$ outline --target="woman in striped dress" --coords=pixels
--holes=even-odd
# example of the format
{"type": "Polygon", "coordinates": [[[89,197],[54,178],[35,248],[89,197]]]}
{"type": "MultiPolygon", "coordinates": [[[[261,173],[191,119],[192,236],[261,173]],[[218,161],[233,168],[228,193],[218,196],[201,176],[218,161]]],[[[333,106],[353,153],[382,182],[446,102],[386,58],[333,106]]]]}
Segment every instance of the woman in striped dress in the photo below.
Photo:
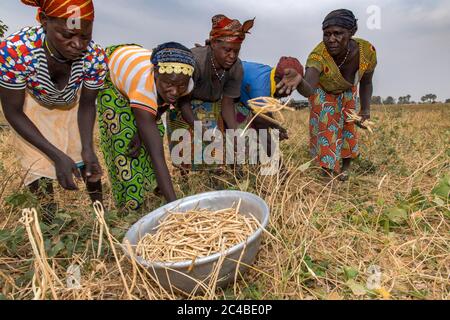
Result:
{"type": "Polygon", "coordinates": [[[25,174],[24,182],[30,189],[41,197],[50,196],[48,205],[44,207],[44,218],[51,219],[56,209],[53,199],[52,179],[56,179],[63,188],[70,190],[78,189],[74,176],[85,180],[91,200],[101,200],[101,169],[93,147],[93,129],[95,121],[95,101],[99,88],[102,86],[107,69],[106,56],[101,47],[91,40],[94,15],[94,8],[91,0],[50,1],[40,0],[22,0],[25,4],[39,7],[39,26],[25,28],[10,36],[0,43],[0,96],[5,117],[15,131],[14,147],[25,174]]]}
{"type": "MultiPolygon", "coordinates": [[[[192,77],[194,70],[195,60],[190,50],[178,43],[170,42],[158,46],[153,52],[136,45],[122,45],[106,48],[109,59],[109,71],[104,89],[98,95],[98,107],[101,138],[101,146],[107,166],[117,207],[128,210],[135,210],[143,206],[146,195],[158,188],[167,201],[175,201],[176,197],[171,178],[165,159],[163,144],[164,127],[160,118],[167,109],[174,108],[179,98],[188,94],[193,90],[194,84],[192,77]]],[[[192,127],[193,125],[193,114],[189,104],[180,111],[192,127]]]]}

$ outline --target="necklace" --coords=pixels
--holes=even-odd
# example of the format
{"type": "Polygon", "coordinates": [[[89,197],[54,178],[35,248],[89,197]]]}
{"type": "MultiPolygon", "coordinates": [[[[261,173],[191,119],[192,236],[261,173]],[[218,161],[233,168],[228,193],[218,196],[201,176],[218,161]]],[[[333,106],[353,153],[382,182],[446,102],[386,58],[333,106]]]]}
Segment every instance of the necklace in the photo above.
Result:
{"type": "Polygon", "coordinates": [[[220,77],[215,66],[212,55],[211,56],[211,60],[212,66],[219,81],[220,83],[225,75],[225,70],[223,70],[222,74],[220,77]]]}
{"type": "Polygon", "coordinates": [[[43,41],[45,42],[45,46],[49,53],[51,57],[55,60],[60,63],[66,63],[70,60],[66,59],[61,59],[55,56],[51,49],[49,48],[47,40],[43,41]]]}
{"type": "Polygon", "coordinates": [[[340,70],[342,66],[343,66],[347,59],[350,51],[350,44],[349,44],[347,52],[345,58],[342,63],[338,66],[338,67],[340,70]]]}

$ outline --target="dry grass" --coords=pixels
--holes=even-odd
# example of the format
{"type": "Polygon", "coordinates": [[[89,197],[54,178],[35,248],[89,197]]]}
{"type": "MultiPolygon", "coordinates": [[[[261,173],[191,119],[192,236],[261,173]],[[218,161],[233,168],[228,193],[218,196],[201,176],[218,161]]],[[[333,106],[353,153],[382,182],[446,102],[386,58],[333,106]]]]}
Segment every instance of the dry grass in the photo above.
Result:
{"type": "MultiPolygon", "coordinates": [[[[361,131],[362,158],[354,164],[349,182],[322,181],[316,169],[308,166],[308,115],[307,110],[290,113],[287,122],[291,139],[282,145],[287,176],[263,177],[254,169],[245,170],[244,178],[238,180],[230,173],[211,182],[205,173],[192,174],[187,182],[176,174],[177,192],[180,197],[210,190],[215,187],[250,191],[263,197],[271,208],[271,219],[258,258],[251,270],[226,290],[211,290],[205,295],[190,298],[244,299],[450,299],[450,205],[444,201],[437,201],[431,192],[443,176],[450,172],[450,105],[374,107],[373,117],[377,124],[373,136],[361,131]],[[368,269],[373,265],[379,266],[382,273],[382,290],[368,290],[366,284],[369,279],[368,269]]],[[[42,229],[44,252],[39,251],[40,257],[48,255],[48,264],[36,262],[27,233],[20,222],[22,208],[35,204],[33,198],[19,187],[23,174],[18,168],[10,140],[10,131],[3,131],[0,135],[0,285],[0,297],[11,299],[53,298],[62,299],[177,299],[179,295],[164,290],[155,283],[147,272],[122,255],[117,245],[124,233],[143,213],[124,215],[115,210],[107,181],[105,185],[107,213],[104,219],[95,215],[84,192],[58,192],[57,198],[61,209],[54,226],[42,229]],[[74,262],[81,266],[81,288],[69,290],[65,285],[67,267],[74,262]],[[103,245],[99,248],[101,230],[104,234],[103,245]],[[38,292],[36,287],[39,283],[47,285],[38,292]]],[[[148,201],[149,210],[162,205],[161,199],[151,196],[148,201]]]]}

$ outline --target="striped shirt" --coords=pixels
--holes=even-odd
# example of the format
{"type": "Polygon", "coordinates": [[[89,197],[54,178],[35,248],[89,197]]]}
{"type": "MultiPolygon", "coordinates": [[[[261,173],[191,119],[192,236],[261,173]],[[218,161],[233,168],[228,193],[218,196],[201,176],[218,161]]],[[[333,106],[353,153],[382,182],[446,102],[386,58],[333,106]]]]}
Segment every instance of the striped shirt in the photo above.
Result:
{"type": "MultiPolygon", "coordinates": [[[[158,111],[157,92],[154,75],[154,70],[151,61],[151,51],[137,46],[131,45],[121,47],[112,53],[109,60],[109,67],[111,80],[115,87],[125,96],[129,99],[131,107],[142,109],[151,113],[156,116],[158,111]]],[[[192,79],[190,79],[189,87],[184,95],[188,94],[193,90],[194,84],[192,79]]]]}
{"type": "Polygon", "coordinates": [[[61,106],[72,104],[77,98],[79,90],[84,85],[87,89],[98,90],[103,86],[105,76],[107,71],[107,60],[106,55],[102,48],[92,41],[89,44],[85,56],[72,62],[71,71],[68,83],[64,89],[58,90],[52,81],[49,73],[47,59],[44,48],[45,33],[41,25],[34,27],[27,27],[12,35],[0,42],[0,86],[8,89],[19,90],[27,89],[41,104],[48,106],[61,106]]]}

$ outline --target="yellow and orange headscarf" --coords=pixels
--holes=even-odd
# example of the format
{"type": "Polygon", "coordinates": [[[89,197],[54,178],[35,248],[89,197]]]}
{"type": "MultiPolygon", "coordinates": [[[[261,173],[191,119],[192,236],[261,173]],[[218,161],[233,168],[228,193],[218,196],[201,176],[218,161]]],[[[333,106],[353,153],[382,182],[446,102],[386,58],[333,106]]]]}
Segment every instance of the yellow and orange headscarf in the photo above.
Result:
{"type": "Polygon", "coordinates": [[[36,7],[38,7],[38,21],[39,19],[39,13],[44,12],[47,16],[51,17],[68,19],[69,18],[77,18],[92,21],[94,20],[94,6],[92,0],[21,0],[24,4],[36,7]],[[79,10],[74,10],[72,6],[77,6],[79,10]]]}
{"type": "Polygon", "coordinates": [[[210,33],[210,40],[219,40],[227,42],[239,43],[243,42],[247,34],[254,24],[254,19],[246,21],[242,25],[238,20],[234,20],[230,19],[224,15],[220,14],[212,17],[212,29],[210,33]]]}

